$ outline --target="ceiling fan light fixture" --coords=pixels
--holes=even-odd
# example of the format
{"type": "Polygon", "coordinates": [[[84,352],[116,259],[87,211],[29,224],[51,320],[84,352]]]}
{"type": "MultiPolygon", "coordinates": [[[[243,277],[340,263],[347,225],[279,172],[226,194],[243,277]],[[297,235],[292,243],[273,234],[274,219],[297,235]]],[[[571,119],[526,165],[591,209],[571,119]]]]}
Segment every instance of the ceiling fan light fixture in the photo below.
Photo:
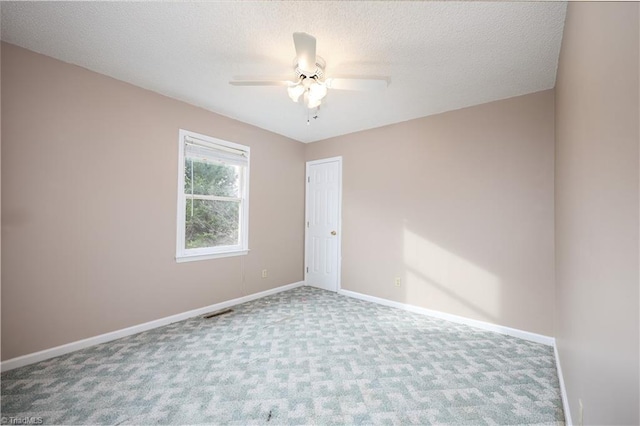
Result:
{"type": "Polygon", "coordinates": [[[354,76],[334,78],[326,78],[325,73],[326,61],[316,54],[316,39],[312,35],[296,31],[293,35],[296,56],[293,62],[295,77],[294,82],[286,78],[276,80],[267,78],[256,80],[233,80],[228,83],[237,86],[286,86],[288,95],[293,102],[304,104],[306,108],[311,109],[319,108],[329,89],[352,91],[369,91],[383,89],[389,85],[389,78],[377,76],[354,76]]]}
{"type": "Polygon", "coordinates": [[[310,85],[309,90],[310,96],[319,100],[323,99],[326,96],[327,92],[327,87],[323,83],[315,82],[314,83],[310,85]]]}
{"type": "Polygon", "coordinates": [[[293,86],[289,86],[287,89],[289,97],[295,102],[299,102],[298,101],[301,95],[305,92],[305,88],[300,84],[298,84],[293,86]]]}
{"type": "Polygon", "coordinates": [[[307,108],[311,109],[319,107],[321,104],[321,99],[316,98],[312,96],[307,96],[306,98],[306,102],[307,108]]]}

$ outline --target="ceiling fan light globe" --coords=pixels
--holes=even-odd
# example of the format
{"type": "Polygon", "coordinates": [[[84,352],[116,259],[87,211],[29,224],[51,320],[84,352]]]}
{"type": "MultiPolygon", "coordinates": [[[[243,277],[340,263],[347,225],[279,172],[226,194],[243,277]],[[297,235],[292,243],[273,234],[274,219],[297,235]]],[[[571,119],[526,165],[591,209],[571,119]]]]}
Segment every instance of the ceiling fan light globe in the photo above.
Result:
{"type": "Polygon", "coordinates": [[[299,100],[300,96],[295,96],[289,95],[289,96],[292,101],[297,103],[299,100]]]}
{"type": "Polygon", "coordinates": [[[308,96],[307,99],[307,108],[311,109],[316,108],[321,105],[321,99],[316,98],[312,96],[308,96]]]}
{"type": "Polygon", "coordinates": [[[291,86],[287,88],[287,91],[289,96],[294,102],[298,102],[300,97],[305,91],[304,87],[300,85],[294,85],[296,86],[291,86]]]}
{"type": "Polygon", "coordinates": [[[327,88],[324,84],[315,82],[309,88],[310,95],[314,98],[318,99],[318,100],[322,99],[326,96],[327,92],[327,88]]]}

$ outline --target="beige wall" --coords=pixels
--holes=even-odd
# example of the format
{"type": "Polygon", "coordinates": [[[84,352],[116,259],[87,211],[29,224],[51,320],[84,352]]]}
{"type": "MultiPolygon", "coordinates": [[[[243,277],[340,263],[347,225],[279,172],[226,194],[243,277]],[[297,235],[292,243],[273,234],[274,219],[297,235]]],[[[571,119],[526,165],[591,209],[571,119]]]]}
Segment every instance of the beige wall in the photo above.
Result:
{"type": "Polygon", "coordinates": [[[546,335],[553,335],[554,260],[553,210],[554,92],[546,91],[450,112],[313,143],[307,147],[307,160],[343,155],[343,186],[342,285],[345,289],[546,335]],[[402,277],[401,288],[394,287],[394,277],[402,277]]]}
{"type": "Polygon", "coordinates": [[[568,8],[556,88],[556,272],[557,287],[556,304],[556,338],[574,424],[579,422],[578,398],[584,402],[584,424],[639,424],[639,306],[638,277],[639,159],[638,52],[639,48],[638,3],[593,3],[571,2],[568,8]]]}
{"type": "Polygon", "coordinates": [[[303,144],[62,62],[3,43],[2,50],[2,275],[2,360],[298,281],[303,280],[304,148],[303,144]],[[181,128],[251,146],[250,253],[246,256],[179,264],[175,262],[178,132],[181,128]],[[260,273],[263,268],[269,269],[269,277],[263,280],[260,273]]]}

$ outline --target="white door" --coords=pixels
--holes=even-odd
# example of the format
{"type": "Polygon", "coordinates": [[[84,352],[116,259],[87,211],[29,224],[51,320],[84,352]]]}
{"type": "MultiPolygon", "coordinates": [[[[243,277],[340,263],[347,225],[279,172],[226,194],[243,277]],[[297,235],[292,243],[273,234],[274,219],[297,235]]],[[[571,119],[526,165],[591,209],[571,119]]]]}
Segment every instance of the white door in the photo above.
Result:
{"type": "Polygon", "coordinates": [[[338,291],[340,276],[340,250],[341,186],[342,157],[337,157],[307,162],[306,203],[305,260],[305,284],[332,291],[338,291]]]}

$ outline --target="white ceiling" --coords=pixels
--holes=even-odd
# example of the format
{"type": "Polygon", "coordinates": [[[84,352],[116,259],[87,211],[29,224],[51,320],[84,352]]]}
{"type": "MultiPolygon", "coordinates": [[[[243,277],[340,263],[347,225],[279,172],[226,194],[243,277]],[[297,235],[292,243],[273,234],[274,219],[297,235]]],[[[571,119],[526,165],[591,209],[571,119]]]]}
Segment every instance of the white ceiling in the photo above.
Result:
{"type": "Polygon", "coordinates": [[[113,77],[304,142],[308,142],[554,87],[566,8],[565,2],[404,2],[386,1],[364,2],[254,2],[237,1],[208,3],[104,2],[2,2],[1,34],[3,40],[113,77]],[[295,54],[292,37],[294,31],[307,32],[317,37],[317,53],[327,61],[327,76],[369,75],[390,76],[392,82],[386,91],[365,93],[330,90],[317,118],[308,127],[305,107],[290,101],[284,87],[234,87],[227,82],[235,76],[293,76],[292,64],[295,54]]]}

